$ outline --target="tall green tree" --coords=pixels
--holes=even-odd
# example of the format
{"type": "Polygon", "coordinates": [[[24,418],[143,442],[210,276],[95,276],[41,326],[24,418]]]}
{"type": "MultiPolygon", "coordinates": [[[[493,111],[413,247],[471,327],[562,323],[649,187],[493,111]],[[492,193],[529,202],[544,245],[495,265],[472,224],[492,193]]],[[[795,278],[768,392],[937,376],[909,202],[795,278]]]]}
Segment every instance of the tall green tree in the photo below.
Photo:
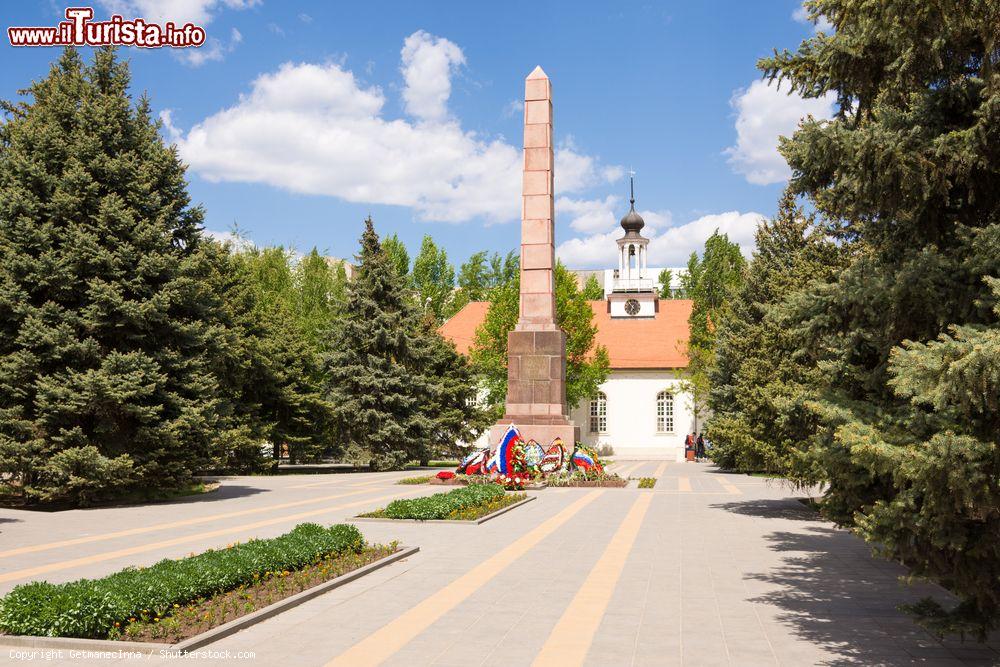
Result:
{"type": "Polygon", "coordinates": [[[261,442],[271,443],[272,459],[277,459],[284,446],[291,462],[295,463],[339,453],[339,444],[335,438],[331,407],[325,400],[320,361],[320,346],[315,329],[330,327],[333,315],[328,311],[323,319],[317,303],[330,288],[332,271],[323,258],[307,256],[294,263],[293,254],[282,248],[252,249],[228,253],[230,283],[226,287],[226,306],[241,340],[237,348],[243,352],[243,367],[246,378],[242,384],[239,404],[248,424],[254,427],[245,452],[231,457],[226,463],[227,469],[250,470],[260,466],[261,442]],[[309,277],[307,281],[301,281],[302,273],[309,277]],[[326,288],[319,295],[314,292],[322,287],[326,288]]]}
{"type": "Polygon", "coordinates": [[[395,233],[383,239],[382,244],[383,250],[390,259],[392,265],[400,276],[409,281],[410,267],[410,257],[406,247],[395,233]]]}
{"type": "Polygon", "coordinates": [[[602,300],[604,297],[604,291],[597,279],[596,275],[590,275],[584,285],[582,292],[583,298],[587,300],[602,300]]]}
{"type": "Polygon", "coordinates": [[[466,362],[437,333],[433,314],[419,311],[406,296],[402,279],[389,256],[384,253],[370,217],[361,238],[361,249],[354,279],[348,285],[347,308],[330,330],[330,350],[324,364],[328,386],[328,400],[333,406],[335,425],[346,442],[370,452],[374,469],[398,468],[410,460],[427,460],[432,449],[453,448],[457,438],[471,437],[482,418],[474,402],[476,386],[466,362]]]}
{"type": "Polygon", "coordinates": [[[791,195],[786,194],[774,219],[757,227],[756,248],[744,281],[732,299],[727,315],[720,320],[716,335],[715,361],[709,371],[711,420],[707,429],[713,443],[712,458],[724,468],[787,474],[792,470],[794,453],[816,435],[816,417],[807,406],[821,380],[816,352],[802,343],[776,314],[787,297],[813,282],[832,283],[843,266],[842,251],[828,239],[810,216],[805,216],[791,195]]]}
{"type": "MultiPolygon", "coordinates": [[[[576,407],[580,401],[596,395],[599,387],[607,378],[609,371],[609,359],[606,348],[596,344],[597,327],[593,322],[593,311],[589,303],[577,286],[575,276],[559,262],[555,271],[555,283],[557,322],[567,335],[567,373],[566,384],[567,402],[570,407],[576,407]]],[[[477,331],[471,357],[484,383],[486,390],[485,402],[494,419],[502,415],[507,392],[507,337],[517,323],[519,308],[519,274],[515,273],[511,280],[492,291],[489,309],[483,323],[477,331]]]]}
{"type": "Polygon", "coordinates": [[[659,295],[661,299],[666,299],[685,298],[672,289],[673,273],[672,269],[662,269],[658,277],[658,280],[660,284],[660,291],[659,295]]]}
{"type": "Polygon", "coordinates": [[[455,285],[455,269],[448,261],[446,251],[438,246],[429,235],[424,235],[420,251],[413,263],[412,280],[421,308],[433,314],[439,322],[443,319],[455,285]]]}
{"type": "Polygon", "coordinates": [[[984,278],[1000,276],[1000,73],[997,68],[1000,7],[995,0],[902,3],[891,0],[816,0],[805,3],[813,19],[822,14],[834,27],[805,41],[796,52],[781,51],[758,63],[765,74],[808,98],[833,93],[839,104],[832,120],[807,119],[779,148],[792,169],[791,191],[805,196],[828,223],[828,231],[850,254],[851,260],[834,285],[813,287],[790,301],[789,314],[811,348],[820,351],[825,382],[815,408],[824,428],[808,453],[814,476],[829,481],[823,511],[876,544],[882,553],[909,566],[915,575],[939,581],[959,596],[959,604],[948,609],[929,601],[915,609],[933,629],[971,631],[983,637],[1000,622],[1000,438],[990,406],[998,360],[995,349],[976,350],[967,343],[997,324],[996,296],[984,278]]]}
{"type": "Polygon", "coordinates": [[[689,319],[690,331],[687,353],[689,359],[687,389],[691,396],[691,407],[697,423],[706,416],[708,399],[711,388],[709,375],[715,361],[715,341],[718,324],[727,316],[731,301],[742,284],[746,268],[746,262],[738,245],[716,230],[706,241],[702,257],[693,252],[688,261],[687,271],[682,277],[682,288],[687,298],[693,300],[692,312],[689,319]]]}
{"type": "MultiPolygon", "coordinates": [[[[343,262],[335,261],[333,265],[314,248],[291,268],[292,278],[292,311],[298,322],[302,334],[315,351],[320,352],[325,347],[325,334],[334,319],[343,311],[346,299],[347,277],[343,262]]],[[[285,260],[291,265],[291,257],[285,260]]]]}
{"type": "Polygon", "coordinates": [[[218,314],[223,305],[212,281],[217,266],[201,239],[202,210],[189,202],[182,166],[175,151],[163,145],[147,99],[131,103],[128,67],[109,49],[96,50],[92,64],[85,66],[76,50],[66,49],[44,78],[29,86],[30,100],[3,104],[6,120],[0,126],[0,473],[12,491],[34,501],[90,502],[133,485],[151,489],[177,487],[216,458],[216,431],[229,399],[223,393],[230,332],[218,314]]]}

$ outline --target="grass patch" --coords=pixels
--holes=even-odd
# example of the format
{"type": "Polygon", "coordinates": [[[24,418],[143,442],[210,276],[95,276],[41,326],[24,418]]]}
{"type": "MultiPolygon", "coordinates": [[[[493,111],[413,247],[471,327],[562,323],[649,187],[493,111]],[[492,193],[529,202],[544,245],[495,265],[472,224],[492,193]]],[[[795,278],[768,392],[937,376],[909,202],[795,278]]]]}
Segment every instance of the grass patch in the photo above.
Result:
{"type": "Polygon", "coordinates": [[[405,485],[413,485],[428,484],[434,476],[428,475],[426,476],[417,476],[404,478],[397,481],[396,484],[405,485]]]}
{"type": "Polygon", "coordinates": [[[654,488],[657,482],[657,478],[649,477],[639,478],[638,488],[643,489],[649,489],[654,488]]]}
{"type": "Polygon", "coordinates": [[[433,460],[428,463],[428,467],[457,468],[460,464],[460,462],[456,460],[433,460]]]}
{"type": "Polygon", "coordinates": [[[33,582],[17,586],[0,600],[0,631],[8,634],[103,639],[141,618],[164,619],[175,610],[200,599],[207,599],[257,582],[271,573],[296,571],[329,558],[362,554],[367,545],[356,527],[344,523],[327,527],[306,523],[279,537],[263,540],[256,539],[182,559],[164,559],[149,567],[131,567],[99,579],[86,579],[60,584],[33,582]]]}
{"type": "Polygon", "coordinates": [[[122,628],[116,627],[109,634],[109,638],[134,641],[175,643],[190,638],[357,569],[391,555],[399,549],[395,542],[388,545],[367,546],[357,553],[351,552],[325,557],[294,571],[267,572],[253,582],[207,598],[200,598],[184,605],[178,605],[171,609],[166,617],[156,617],[146,612],[122,628]]]}
{"type": "Polygon", "coordinates": [[[524,499],[526,494],[507,494],[502,487],[496,484],[474,484],[457,488],[451,491],[420,498],[394,500],[384,508],[359,516],[369,518],[424,520],[474,520],[524,499]]]}

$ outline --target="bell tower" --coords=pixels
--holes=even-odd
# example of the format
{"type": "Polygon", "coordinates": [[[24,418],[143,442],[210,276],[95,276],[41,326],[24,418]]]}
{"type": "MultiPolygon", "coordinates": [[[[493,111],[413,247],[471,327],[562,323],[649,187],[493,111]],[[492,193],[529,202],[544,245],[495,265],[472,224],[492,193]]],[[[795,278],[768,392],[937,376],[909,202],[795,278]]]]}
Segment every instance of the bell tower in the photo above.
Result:
{"type": "Polygon", "coordinates": [[[617,239],[619,262],[608,297],[610,313],[613,318],[641,318],[655,317],[658,306],[658,294],[656,288],[656,282],[648,273],[648,262],[647,258],[649,239],[642,236],[641,231],[645,224],[643,218],[635,211],[634,172],[630,176],[630,211],[619,221],[625,233],[623,237],[617,239]]]}

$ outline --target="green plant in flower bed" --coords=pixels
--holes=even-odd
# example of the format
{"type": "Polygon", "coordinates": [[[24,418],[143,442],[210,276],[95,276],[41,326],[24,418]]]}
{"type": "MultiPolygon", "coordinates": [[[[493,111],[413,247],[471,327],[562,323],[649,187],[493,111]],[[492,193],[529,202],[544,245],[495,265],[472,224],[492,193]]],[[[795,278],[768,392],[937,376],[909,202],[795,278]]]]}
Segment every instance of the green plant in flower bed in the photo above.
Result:
{"type": "Polygon", "coordinates": [[[475,484],[457,488],[451,491],[420,498],[394,500],[383,509],[363,516],[383,517],[393,519],[438,520],[449,519],[453,512],[484,506],[505,496],[505,491],[501,486],[494,484],[475,484]]]}
{"type": "Polygon", "coordinates": [[[657,478],[649,477],[644,477],[639,479],[638,488],[643,489],[650,488],[654,488],[657,482],[657,478]]]}
{"type": "Polygon", "coordinates": [[[337,554],[360,553],[365,546],[364,538],[355,526],[340,524],[326,528],[316,524],[299,524],[290,532],[273,539],[253,540],[178,560],[165,559],[146,568],[128,568],[99,579],[86,579],[60,584],[37,582],[19,585],[0,600],[0,631],[9,634],[93,638],[105,638],[114,625],[145,616],[163,617],[178,605],[234,589],[251,582],[265,573],[297,570],[321,558],[337,554]]]}
{"type": "Polygon", "coordinates": [[[608,473],[594,470],[588,471],[579,470],[567,475],[550,475],[546,480],[548,487],[594,486],[601,487],[625,487],[629,481],[615,473],[608,473]]]}
{"type": "Polygon", "coordinates": [[[426,484],[430,482],[433,476],[429,475],[425,476],[418,476],[403,478],[397,481],[396,484],[407,485],[413,485],[426,484]]]}
{"type": "Polygon", "coordinates": [[[527,493],[508,493],[484,504],[465,508],[453,511],[446,517],[447,520],[466,521],[473,521],[493,513],[499,510],[522,501],[527,497],[527,493]]]}
{"type": "Polygon", "coordinates": [[[351,551],[321,558],[298,570],[271,571],[255,577],[253,582],[208,598],[201,598],[184,605],[175,605],[164,618],[149,613],[129,619],[109,632],[109,638],[133,641],[176,642],[195,636],[296,594],[392,555],[398,550],[398,543],[367,546],[358,554],[351,551]]]}

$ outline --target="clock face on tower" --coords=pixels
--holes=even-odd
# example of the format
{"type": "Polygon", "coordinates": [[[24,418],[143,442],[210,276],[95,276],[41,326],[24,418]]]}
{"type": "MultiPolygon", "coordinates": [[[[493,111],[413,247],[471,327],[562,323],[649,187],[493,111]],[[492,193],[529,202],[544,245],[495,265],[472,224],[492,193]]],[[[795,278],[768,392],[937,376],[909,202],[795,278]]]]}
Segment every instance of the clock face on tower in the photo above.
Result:
{"type": "Polygon", "coordinates": [[[624,308],[627,314],[633,316],[638,314],[640,309],[640,303],[635,299],[628,299],[625,303],[624,308]]]}

